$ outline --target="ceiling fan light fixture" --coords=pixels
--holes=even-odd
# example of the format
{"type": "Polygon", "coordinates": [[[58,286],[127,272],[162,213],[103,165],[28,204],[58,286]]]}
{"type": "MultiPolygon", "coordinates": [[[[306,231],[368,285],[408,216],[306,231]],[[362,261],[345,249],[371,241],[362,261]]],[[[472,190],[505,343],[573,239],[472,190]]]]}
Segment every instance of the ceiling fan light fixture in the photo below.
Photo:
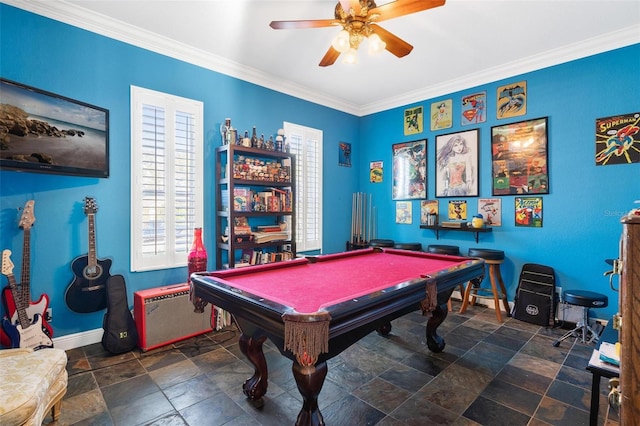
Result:
{"type": "Polygon", "coordinates": [[[336,36],[332,41],[332,47],[336,50],[341,53],[346,53],[350,48],[350,36],[347,31],[343,29],[336,36]]]}
{"type": "Polygon", "coordinates": [[[351,48],[345,53],[344,54],[342,62],[346,64],[356,64],[358,63],[357,50],[353,48],[351,48]]]}
{"type": "Polygon", "coordinates": [[[383,51],[386,47],[386,44],[376,33],[372,34],[368,37],[368,52],[370,55],[374,55],[379,53],[383,51]]]}

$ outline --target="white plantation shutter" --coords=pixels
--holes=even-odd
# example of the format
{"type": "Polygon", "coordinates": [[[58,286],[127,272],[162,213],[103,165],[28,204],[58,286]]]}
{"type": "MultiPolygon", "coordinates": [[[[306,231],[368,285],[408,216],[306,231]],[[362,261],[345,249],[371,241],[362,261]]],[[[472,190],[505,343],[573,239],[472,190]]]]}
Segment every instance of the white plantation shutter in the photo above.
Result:
{"type": "Polygon", "coordinates": [[[131,145],[132,152],[131,161],[132,181],[131,196],[131,271],[140,271],[185,266],[194,228],[202,226],[203,210],[203,107],[201,102],[131,86],[131,126],[132,130],[131,145]]]}
{"type": "Polygon", "coordinates": [[[291,153],[295,154],[296,163],[294,167],[296,175],[296,198],[295,202],[296,214],[296,248],[298,252],[322,249],[322,156],[323,134],[321,130],[314,129],[285,122],[284,127],[286,140],[290,147],[291,153]]]}

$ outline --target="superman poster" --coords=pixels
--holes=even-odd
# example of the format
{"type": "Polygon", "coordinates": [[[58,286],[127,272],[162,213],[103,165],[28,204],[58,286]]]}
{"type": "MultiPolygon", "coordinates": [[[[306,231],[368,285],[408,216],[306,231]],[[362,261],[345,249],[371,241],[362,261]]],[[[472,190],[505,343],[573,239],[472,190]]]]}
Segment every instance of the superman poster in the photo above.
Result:
{"type": "Polygon", "coordinates": [[[486,122],[486,113],[485,109],[486,105],[486,92],[484,91],[462,97],[461,103],[462,109],[461,125],[467,125],[486,122]]]}
{"type": "Polygon", "coordinates": [[[595,159],[596,165],[607,165],[636,163],[640,162],[640,112],[596,119],[596,130],[595,159]]]}

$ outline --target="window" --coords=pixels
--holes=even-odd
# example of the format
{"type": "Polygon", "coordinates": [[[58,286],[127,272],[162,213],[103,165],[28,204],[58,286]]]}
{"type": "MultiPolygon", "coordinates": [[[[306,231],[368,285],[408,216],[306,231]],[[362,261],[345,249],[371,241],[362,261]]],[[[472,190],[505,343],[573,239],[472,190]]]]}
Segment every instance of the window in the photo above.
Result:
{"type": "Polygon", "coordinates": [[[296,155],[295,165],[296,191],[296,243],[298,252],[322,249],[322,141],[323,135],[322,131],[285,122],[284,127],[285,134],[292,153],[296,155]]]}
{"type": "Polygon", "coordinates": [[[131,95],[131,271],[145,271],[186,266],[194,228],[203,226],[203,102],[191,100],[132,86],[131,95]]]}

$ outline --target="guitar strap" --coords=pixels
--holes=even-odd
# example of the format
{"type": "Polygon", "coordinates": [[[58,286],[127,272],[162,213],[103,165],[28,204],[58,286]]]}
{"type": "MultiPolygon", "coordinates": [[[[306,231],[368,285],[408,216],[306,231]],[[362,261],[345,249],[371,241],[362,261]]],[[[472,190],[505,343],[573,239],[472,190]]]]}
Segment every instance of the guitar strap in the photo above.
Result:
{"type": "Polygon", "coordinates": [[[102,345],[108,351],[114,354],[118,354],[130,351],[135,348],[138,342],[138,335],[134,320],[128,305],[126,286],[123,275],[115,275],[108,278],[106,285],[107,305],[107,311],[103,320],[103,325],[104,333],[102,339],[102,345]]]}

